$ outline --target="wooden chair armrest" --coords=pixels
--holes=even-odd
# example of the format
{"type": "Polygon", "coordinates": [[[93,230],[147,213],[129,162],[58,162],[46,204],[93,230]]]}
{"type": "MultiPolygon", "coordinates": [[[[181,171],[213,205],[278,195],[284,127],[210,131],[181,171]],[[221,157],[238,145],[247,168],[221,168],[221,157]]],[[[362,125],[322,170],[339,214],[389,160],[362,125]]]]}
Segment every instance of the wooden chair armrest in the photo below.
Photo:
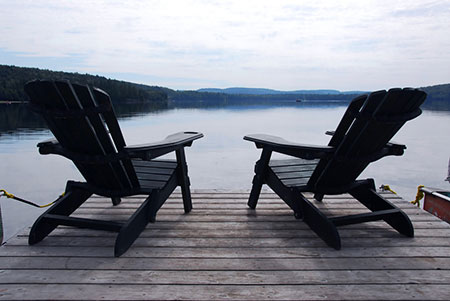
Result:
{"type": "Polygon", "coordinates": [[[387,148],[387,154],[385,155],[395,155],[400,156],[398,155],[403,155],[405,149],[407,148],[406,145],[396,143],[391,141],[392,142],[387,143],[385,147],[386,150],[387,148]]]}
{"type": "MultiPolygon", "coordinates": [[[[393,141],[390,141],[390,142],[386,144],[386,147],[390,149],[395,152],[406,149],[406,145],[400,144],[393,141]]],[[[333,136],[335,133],[334,129],[333,131],[330,130],[325,132],[326,136],[327,135],[333,136]]]]}
{"type": "Polygon", "coordinates": [[[39,151],[42,154],[57,154],[65,157],[71,160],[83,163],[91,164],[100,163],[108,163],[128,158],[140,158],[145,160],[149,160],[160,156],[184,147],[192,145],[192,141],[203,137],[203,134],[195,132],[181,132],[167,136],[164,140],[158,142],[146,144],[125,147],[121,152],[104,155],[88,155],[80,153],[75,153],[63,148],[56,139],[51,139],[38,143],[39,151]]]}
{"type": "Polygon", "coordinates": [[[145,160],[149,160],[187,146],[191,146],[194,140],[202,138],[204,134],[197,132],[180,132],[167,136],[164,140],[156,142],[145,144],[126,146],[123,151],[128,154],[132,158],[141,158],[145,160]]]}
{"type": "Polygon", "coordinates": [[[45,140],[38,143],[37,146],[37,147],[41,148],[39,147],[54,146],[59,145],[59,144],[58,140],[54,138],[50,138],[50,139],[45,140]]]}
{"type": "Polygon", "coordinates": [[[49,154],[56,154],[60,155],[65,156],[63,147],[60,144],[58,140],[54,138],[50,138],[50,139],[45,140],[38,143],[37,146],[40,154],[44,155],[49,154]]]}
{"type": "Polygon", "coordinates": [[[394,149],[394,148],[398,149],[402,149],[403,150],[407,148],[406,145],[397,143],[393,141],[391,141],[386,144],[386,147],[394,149]]]}
{"type": "MultiPolygon", "coordinates": [[[[374,162],[384,157],[389,156],[400,156],[404,154],[404,150],[407,149],[405,145],[389,142],[381,149],[377,152],[375,152],[369,155],[364,156],[357,156],[353,157],[353,161],[358,162],[356,161],[365,162],[374,162]]],[[[335,158],[338,160],[341,158],[337,157],[335,158]]]]}
{"type": "Polygon", "coordinates": [[[272,151],[289,155],[300,158],[307,159],[321,158],[327,154],[330,154],[334,152],[335,148],[330,146],[321,146],[304,144],[300,144],[288,141],[280,137],[270,135],[262,134],[254,134],[250,135],[246,135],[243,140],[254,142],[257,148],[268,148],[272,151]]]}
{"type": "Polygon", "coordinates": [[[74,152],[68,150],[62,147],[56,139],[51,139],[38,143],[39,153],[43,155],[52,154],[60,155],[75,162],[87,164],[105,164],[120,160],[125,158],[129,155],[122,152],[118,153],[114,153],[105,155],[90,155],[82,153],[74,152]]]}

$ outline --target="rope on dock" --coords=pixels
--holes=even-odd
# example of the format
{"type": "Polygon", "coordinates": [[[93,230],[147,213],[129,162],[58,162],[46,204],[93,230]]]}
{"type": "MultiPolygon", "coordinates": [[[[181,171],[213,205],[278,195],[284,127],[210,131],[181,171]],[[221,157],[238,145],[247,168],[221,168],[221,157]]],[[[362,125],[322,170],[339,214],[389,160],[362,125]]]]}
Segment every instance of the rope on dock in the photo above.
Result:
{"type": "Polygon", "coordinates": [[[396,192],[391,189],[389,185],[384,185],[384,184],[380,186],[380,190],[381,189],[384,191],[389,191],[393,193],[393,194],[397,194],[396,192]]]}
{"type": "Polygon", "coordinates": [[[424,187],[424,185],[419,185],[417,188],[417,192],[415,200],[410,202],[411,203],[417,205],[419,208],[420,206],[420,201],[424,196],[424,195],[423,191],[420,189],[424,187]]]}
{"type": "Polygon", "coordinates": [[[1,195],[0,193],[0,197],[5,196],[8,198],[16,200],[27,204],[38,208],[43,208],[51,206],[53,204],[63,196],[64,196],[64,193],[56,200],[50,203],[43,205],[39,205],[30,201],[23,199],[12,194],[3,189],[0,189],[1,195]]]}

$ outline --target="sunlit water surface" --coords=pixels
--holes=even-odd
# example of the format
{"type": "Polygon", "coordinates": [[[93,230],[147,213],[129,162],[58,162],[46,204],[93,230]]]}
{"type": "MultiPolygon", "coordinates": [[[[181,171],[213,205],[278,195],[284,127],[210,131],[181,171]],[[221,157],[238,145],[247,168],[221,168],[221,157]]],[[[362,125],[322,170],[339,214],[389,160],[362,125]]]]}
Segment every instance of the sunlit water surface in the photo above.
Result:
{"type": "MultiPolygon", "coordinates": [[[[263,133],[281,136],[288,140],[301,143],[327,145],[329,138],[324,132],[335,128],[345,110],[345,106],[336,105],[310,106],[256,106],[203,109],[174,109],[163,111],[144,113],[120,118],[120,124],[128,145],[157,141],[172,133],[180,131],[200,131],[206,136],[196,142],[186,150],[192,189],[250,189],[255,161],[259,158],[260,152],[253,144],[242,139],[244,135],[252,133],[263,133]]],[[[404,143],[408,147],[403,157],[388,157],[370,165],[359,178],[373,177],[378,185],[387,184],[406,200],[414,199],[417,186],[421,184],[433,187],[450,188],[449,184],[443,181],[447,174],[447,165],[450,153],[450,143],[448,136],[450,129],[450,112],[425,111],[420,117],[407,123],[394,138],[395,142],[404,143]]],[[[57,155],[39,155],[36,146],[39,141],[53,137],[48,130],[27,127],[17,130],[3,130],[0,134],[0,187],[23,198],[43,204],[52,201],[62,193],[68,179],[83,180],[72,162],[57,155]]],[[[6,238],[10,237],[22,228],[29,225],[45,210],[14,202],[5,198],[0,198],[2,215],[6,238]]]]}

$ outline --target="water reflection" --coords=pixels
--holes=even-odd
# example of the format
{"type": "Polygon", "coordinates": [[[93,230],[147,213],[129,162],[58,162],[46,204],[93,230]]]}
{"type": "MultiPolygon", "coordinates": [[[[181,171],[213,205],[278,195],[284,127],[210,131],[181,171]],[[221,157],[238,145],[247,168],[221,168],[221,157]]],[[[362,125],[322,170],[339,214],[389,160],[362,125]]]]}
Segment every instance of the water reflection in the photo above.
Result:
{"type": "Polygon", "coordinates": [[[45,122],[38,116],[29,110],[27,104],[0,104],[0,135],[7,133],[11,134],[15,132],[22,131],[31,132],[42,129],[46,128],[45,122]]]}
{"type": "MultiPolygon", "coordinates": [[[[29,106],[26,104],[0,104],[0,135],[7,133],[11,134],[23,131],[30,133],[36,131],[47,129],[47,127],[41,116],[29,110],[29,106]]],[[[155,105],[148,103],[127,103],[129,104],[114,105],[115,112],[119,119],[131,118],[136,116],[140,116],[161,111],[168,110],[168,106],[155,105]]]]}
{"type": "MultiPolygon", "coordinates": [[[[127,106],[115,106],[127,144],[137,144],[159,140],[172,133],[186,130],[203,132],[206,136],[186,149],[192,188],[239,189],[250,189],[253,172],[253,166],[260,154],[253,144],[241,139],[245,134],[264,133],[281,136],[288,140],[313,144],[328,144],[329,136],[324,135],[325,131],[334,129],[341,117],[347,105],[317,105],[286,103],[280,106],[265,105],[197,108],[183,108],[157,109],[141,105],[127,106]]],[[[63,191],[67,179],[81,180],[81,176],[70,161],[58,156],[44,156],[37,154],[36,143],[52,136],[40,118],[22,105],[0,106],[0,161],[2,165],[0,172],[0,187],[20,196],[44,204],[56,198],[63,191]]],[[[409,200],[413,199],[417,185],[422,184],[429,186],[444,187],[449,185],[442,180],[446,177],[450,143],[447,136],[450,131],[450,112],[425,111],[422,116],[406,124],[394,138],[397,142],[406,144],[408,148],[402,157],[385,158],[371,165],[361,176],[375,178],[377,185],[388,184],[403,197],[409,200]]],[[[8,237],[21,228],[32,223],[43,210],[30,207],[1,198],[1,208],[8,237]]]]}

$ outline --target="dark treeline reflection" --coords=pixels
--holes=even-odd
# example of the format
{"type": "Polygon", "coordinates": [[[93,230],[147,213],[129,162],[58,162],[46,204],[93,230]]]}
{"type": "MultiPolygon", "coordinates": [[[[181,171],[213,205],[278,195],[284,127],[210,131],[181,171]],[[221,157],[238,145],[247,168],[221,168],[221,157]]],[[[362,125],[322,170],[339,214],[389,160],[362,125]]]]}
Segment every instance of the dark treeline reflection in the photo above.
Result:
{"type": "MultiPolygon", "coordinates": [[[[143,116],[152,113],[179,108],[212,109],[245,110],[250,110],[258,108],[291,107],[300,108],[298,107],[309,108],[315,107],[322,108],[340,106],[347,106],[347,103],[338,101],[331,102],[329,101],[322,102],[318,101],[305,102],[285,101],[278,101],[273,103],[259,102],[244,105],[234,104],[183,102],[165,104],[153,103],[135,102],[119,104],[114,104],[114,109],[118,119],[126,119],[138,116],[143,116]]],[[[20,132],[41,131],[47,129],[46,124],[41,116],[30,110],[28,104],[0,104],[0,136],[7,134],[12,134],[20,132]]],[[[426,110],[439,111],[450,111],[450,102],[440,102],[438,103],[426,103],[422,108],[426,110]]]]}
{"type": "MultiPolygon", "coordinates": [[[[119,120],[136,117],[171,109],[182,108],[209,109],[248,110],[250,109],[261,108],[286,107],[323,107],[341,105],[347,105],[344,103],[322,103],[318,102],[310,103],[298,103],[292,102],[262,103],[256,103],[252,105],[237,105],[221,104],[187,103],[172,104],[168,105],[164,104],[143,103],[137,102],[122,104],[114,104],[114,110],[119,120]]],[[[0,104],[0,136],[4,134],[12,134],[23,131],[39,131],[47,129],[47,125],[40,115],[30,110],[28,104],[0,104]]]]}
{"type": "MultiPolygon", "coordinates": [[[[26,131],[38,131],[47,129],[47,125],[40,115],[30,110],[28,104],[0,104],[0,136],[4,134],[14,134],[15,132],[26,131]]],[[[114,105],[114,109],[116,114],[119,119],[124,119],[159,111],[168,110],[167,105],[157,105],[150,103],[143,103],[135,102],[137,103],[117,104],[114,105]]]]}
{"type": "Polygon", "coordinates": [[[8,133],[12,133],[16,131],[25,130],[39,130],[47,128],[44,121],[40,116],[29,110],[28,105],[24,104],[0,104],[0,134],[8,133]]]}
{"type": "Polygon", "coordinates": [[[341,106],[347,106],[349,102],[333,101],[313,101],[309,102],[307,101],[303,102],[289,101],[279,101],[275,102],[259,102],[240,104],[231,104],[209,103],[186,102],[174,103],[169,103],[169,109],[183,108],[190,109],[217,109],[240,110],[250,110],[264,108],[290,107],[297,108],[323,108],[341,106]]]}

